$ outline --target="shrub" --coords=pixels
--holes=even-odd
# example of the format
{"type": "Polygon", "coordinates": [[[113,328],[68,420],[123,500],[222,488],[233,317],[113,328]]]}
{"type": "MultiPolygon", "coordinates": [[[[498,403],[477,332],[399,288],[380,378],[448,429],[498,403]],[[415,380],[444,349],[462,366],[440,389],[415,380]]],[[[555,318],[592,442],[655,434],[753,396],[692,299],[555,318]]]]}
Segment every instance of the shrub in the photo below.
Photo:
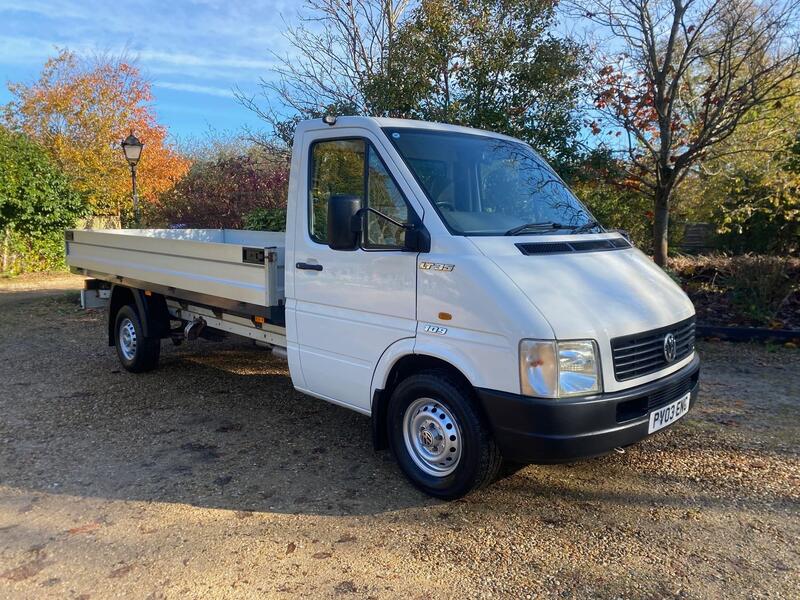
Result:
{"type": "Polygon", "coordinates": [[[623,164],[601,151],[595,151],[568,173],[563,174],[576,194],[586,205],[597,220],[606,228],[624,230],[636,245],[645,252],[650,252],[652,245],[652,201],[644,195],[626,184],[623,164]]]}
{"type": "Polygon", "coordinates": [[[149,223],[173,226],[208,228],[243,228],[245,217],[257,210],[285,209],[287,197],[289,168],[285,157],[259,150],[250,150],[247,154],[233,155],[223,152],[211,159],[195,162],[188,175],[162,196],[147,216],[149,223]]]}
{"type": "Polygon", "coordinates": [[[691,257],[676,257],[670,259],[670,268],[679,278],[683,286],[694,302],[698,312],[698,319],[712,324],[767,325],[786,328],[800,328],[800,259],[748,254],[737,256],[714,255],[691,257]]]}
{"type": "Polygon", "coordinates": [[[14,231],[9,231],[3,242],[3,250],[6,260],[6,267],[5,272],[10,275],[18,275],[23,273],[66,270],[64,247],[64,236],[62,230],[30,235],[23,235],[14,231]]]}
{"type": "Polygon", "coordinates": [[[63,229],[74,226],[77,219],[88,212],[88,205],[84,196],[76,192],[68,179],[42,148],[26,137],[0,127],[0,235],[2,239],[2,270],[18,273],[22,271],[50,269],[63,265],[63,229]]]}
{"type": "Polygon", "coordinates": [[[722,276],[722,284],[732,290],[734,304],[746,314],[763,321],[767,321],[773,318],[792,292],[798,287],[798,281],[792,279],[789,275],[788,261],[779,257],[769,256],[745,255],[729,262],[728,272],[722,276]]]}
{"type": "Polygon", "coordinates": [[[272,231],[286,231],[286,208],[258,208],[244,216],[244,227],[249,230],[272,231]]]}
{"type": "Polygon", "coordinates": [[[651,201],[643,195],[633,191],[624,189],[602,182],[591,184],[584,183],[576,186],[576,192],[584,202],[597,220],[609,229],[620,229],[625,231],[638,248],[649,254],[652,248],[652,219],[648,217],[651,213],[651,201]]]}

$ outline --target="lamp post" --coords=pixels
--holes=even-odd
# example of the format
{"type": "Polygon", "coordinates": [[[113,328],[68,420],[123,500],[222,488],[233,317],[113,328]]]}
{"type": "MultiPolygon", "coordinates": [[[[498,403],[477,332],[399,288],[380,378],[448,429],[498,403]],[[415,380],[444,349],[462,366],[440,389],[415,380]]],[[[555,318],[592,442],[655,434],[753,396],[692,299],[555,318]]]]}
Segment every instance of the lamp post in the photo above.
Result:
{"type": "Polygon", "coordinates": [[[143,143],[138,139],[134,135],[132,130],[130,135],[120,143],[126,159],[131,169],[134,218],[136,228],[139,228],[141,224],[140,221],[141,217],[139,207],[139,202],[136,184],[136,170],[141,154],[143,147],[143,143]]]}

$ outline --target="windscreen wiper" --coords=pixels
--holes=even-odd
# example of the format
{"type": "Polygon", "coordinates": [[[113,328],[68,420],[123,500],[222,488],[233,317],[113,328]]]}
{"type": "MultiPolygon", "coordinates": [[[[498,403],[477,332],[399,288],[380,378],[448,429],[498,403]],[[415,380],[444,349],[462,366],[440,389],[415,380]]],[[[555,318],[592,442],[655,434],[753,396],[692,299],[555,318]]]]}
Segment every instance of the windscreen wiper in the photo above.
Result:
{"type": "Polygon", "coordinates": [[[525,232],[529,230],[536,231],[541,231],[563,229],[575,229],[577,226],[563,224],[550,221],[527,223],[510,229],[503,235],[512,236],[517,235],[525,232]]]}
{"type": "Polygon", "coordinates": [[[573,228],[572,234],[577,234],[586,232],[592,229],[598,228],[602,231],[602,227],[599,222],[595,220],[591,220],[579,226],[573,228]]]}

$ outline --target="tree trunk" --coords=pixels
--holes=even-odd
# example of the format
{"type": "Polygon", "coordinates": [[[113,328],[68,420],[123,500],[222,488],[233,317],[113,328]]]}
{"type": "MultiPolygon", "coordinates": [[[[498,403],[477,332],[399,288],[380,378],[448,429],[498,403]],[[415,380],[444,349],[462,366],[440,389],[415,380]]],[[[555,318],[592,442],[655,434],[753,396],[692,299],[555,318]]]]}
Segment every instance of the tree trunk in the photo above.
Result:
{"type": "Polygon", "coordinates": [[[672,190],[670,186],[659,186],[656,191],[655,198],[654,216],[653,239],[654,260],[659,266],[663,267],[667,264],[668,248],[668,235],[669,213],[670,198],[672,190]]]}
{"type": "Polygon", "coordinates": [[[7,272],[9,268],[9,257],[10,231],[10,227],[6,227],[3,232],[2,257],[2,268],[0,271],[7,272]]]}

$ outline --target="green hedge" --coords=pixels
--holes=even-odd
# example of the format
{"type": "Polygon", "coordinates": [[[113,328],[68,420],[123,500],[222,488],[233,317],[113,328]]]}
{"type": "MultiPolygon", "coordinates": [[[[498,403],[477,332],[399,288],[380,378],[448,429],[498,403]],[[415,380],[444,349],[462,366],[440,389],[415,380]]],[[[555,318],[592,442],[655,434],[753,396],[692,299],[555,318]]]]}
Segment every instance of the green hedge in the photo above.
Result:
{"type": "Polygon", "coordinates": [[[63,230],[73,226],[78,218],[88,213],[88,205],[85,197],[75,191],[67,177],[44,149],[25,136],[0,127],[0,238],[1,258],[0,269],[6,272],[15,273],[56,269],[64,267],[63,230]]]}

